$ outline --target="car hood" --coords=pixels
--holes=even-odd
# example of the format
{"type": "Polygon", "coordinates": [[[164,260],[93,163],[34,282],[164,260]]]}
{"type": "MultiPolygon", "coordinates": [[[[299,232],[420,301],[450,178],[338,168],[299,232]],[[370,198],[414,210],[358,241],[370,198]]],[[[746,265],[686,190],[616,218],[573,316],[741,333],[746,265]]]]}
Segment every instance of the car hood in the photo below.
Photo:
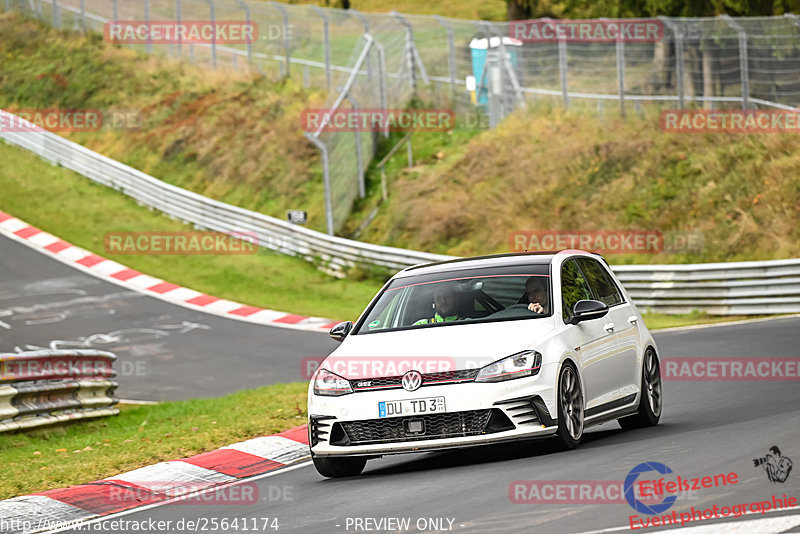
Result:
{"type": "Polygon", "coordinates": [[[397,376],[412,369],[425,373],[430,372],[479,368],[494,361],[537,345],[554,330],[555,325],[553,317],[539,319],[485,323],[460,324],[349,336],[321,365],[347,378],[386,376],[397,376]]]}

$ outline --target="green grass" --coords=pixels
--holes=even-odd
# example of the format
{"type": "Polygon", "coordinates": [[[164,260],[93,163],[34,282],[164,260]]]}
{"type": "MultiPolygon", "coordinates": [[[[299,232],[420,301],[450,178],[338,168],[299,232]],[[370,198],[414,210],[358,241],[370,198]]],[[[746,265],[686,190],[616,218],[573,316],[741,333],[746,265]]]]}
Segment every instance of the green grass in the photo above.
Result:
{"type": "Polygon", "coordinates": [[[109,255],[104,251],[103,238],[105,233],[115,231],[172,231],[191,230],[188,226],[139,205],[133,200],[109,188],[96,184],[68,170],[50,165],[29,152],[0,143],[0,191],[0,209],[76,245],[148,274],[216,296],[252,305],[296,313],[340,319],[355,319],[381,285],[382,281],[372,278],[361,281],[331,278],[303,260],[261,250],[255,255],[176,256],[154,255],[109,255]]]}
{"type": "Polygon", "coordinates": [[[240,392],[220,398],[167,402],[152,406],[122,406],[119,416],[20,433],[0,434],[0,455],[3,459],[3,467],[0,471],[0,499],[97,480],[158,462],[191,456],[254,437],[276,433],[306,423],[306,383],[294,383],[269,386],[240,392]]]}
{"type": "MultiPolygon", "coordinates": [[[[462,256],[507,252],[513,249],[508,238],[516,231],[622,231],[699,232],[704,239],[701,250],[672,253],[607,255],[610,263],[685,263],[779,259],[800,256],[800,137],[780,134],[666,134],[659,129],[659,111],[647,108],[643,117],[632,114],[625,120],[609,113],[604,120],[585,112],[565,111],[541,103],[507,118],[498,128],[448,146],[441,134],[418,133],[413,141],[435,154],[439,144],[443,158],[422,158],[422,164],[408,170],[397,165],[386,166],[391,196],[359,238],[375,243],[462,256]]],[[[375,183],[374,169],[368,180],[375,183]]]]}
{"type": "Polygon", "coordinates": [[[738,321],[770,317],[776,316],[757,315],[747,316],[725,316],[709,315],[699,311],[688,314],[672,315],[668,315],[656,313],[646,313],[642,315],[649,330],[654,331],[659,329],[706,324],[712,324],[738,321]]]}

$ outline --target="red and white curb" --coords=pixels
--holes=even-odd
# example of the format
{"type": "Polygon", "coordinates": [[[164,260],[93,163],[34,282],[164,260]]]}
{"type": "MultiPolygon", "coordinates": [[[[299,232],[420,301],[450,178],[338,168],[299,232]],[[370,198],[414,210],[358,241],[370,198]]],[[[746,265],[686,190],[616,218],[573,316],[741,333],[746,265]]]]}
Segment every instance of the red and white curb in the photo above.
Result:
{"type": "Polygon", "coordinates": [[[0,501],[0,530],[5,533],[26,534],[60,528],[64,525],[84,522],[96,518],[147,506],[173,503],[180,504],[192,503],[193,498],[199,503],[218,504],[201,496],[210,490],[220,491],[238,481],[291,466],[309,458],[307,426],[303,425],[275,435],[259,437],[184,459],[158,463],[102,480],[0,501]]]}
{"type": "Polygon", "coordinates": [[[323,332],[328,331],[336,322],[326,318],[302,316],[274,310],[264,309],[218,298],[147,275],[73,245],[26,223],[19,219],[0,211],[0,233],[67,264],[118,285],[182,306],[233,319],[272,326],[323,332]]]}

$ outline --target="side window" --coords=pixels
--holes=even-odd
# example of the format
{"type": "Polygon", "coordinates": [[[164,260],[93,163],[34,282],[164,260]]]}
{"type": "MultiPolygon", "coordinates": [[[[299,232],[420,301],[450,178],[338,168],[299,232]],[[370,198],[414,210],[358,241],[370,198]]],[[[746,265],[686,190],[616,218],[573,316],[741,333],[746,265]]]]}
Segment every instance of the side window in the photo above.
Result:
{"type": "Polygon", "coordinates": [[[578,261],[582,271],[595,295],[595,298],[609,306],[612,306],[623,302],[622,297],[616,285],[611,277],[606,271],[596,260],[589,258],[579,258],[578,261]]]}
{"type": "Polygon", "coordinates": [[[572,312],[575,305],[579,300],[590,300],[593,298],[588,285],[574,259],[565,261],[561,268],[562,299],[564,319],[566,323],[572,316],[572,312]]]}

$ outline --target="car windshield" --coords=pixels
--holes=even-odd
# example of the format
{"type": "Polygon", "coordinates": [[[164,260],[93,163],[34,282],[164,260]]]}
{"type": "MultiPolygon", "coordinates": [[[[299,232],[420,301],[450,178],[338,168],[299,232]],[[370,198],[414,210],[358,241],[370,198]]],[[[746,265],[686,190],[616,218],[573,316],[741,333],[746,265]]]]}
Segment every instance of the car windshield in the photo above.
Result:
{"type": "Polygon", "coordinates": [[[470,322],[488,322],[540,318],[552,315],[549,264],[536,264],[463,270],[398,278],[394,280],[380,295],[356,330],[355,334],[362,334],[405,329],[439,327],[470,322]]]}

